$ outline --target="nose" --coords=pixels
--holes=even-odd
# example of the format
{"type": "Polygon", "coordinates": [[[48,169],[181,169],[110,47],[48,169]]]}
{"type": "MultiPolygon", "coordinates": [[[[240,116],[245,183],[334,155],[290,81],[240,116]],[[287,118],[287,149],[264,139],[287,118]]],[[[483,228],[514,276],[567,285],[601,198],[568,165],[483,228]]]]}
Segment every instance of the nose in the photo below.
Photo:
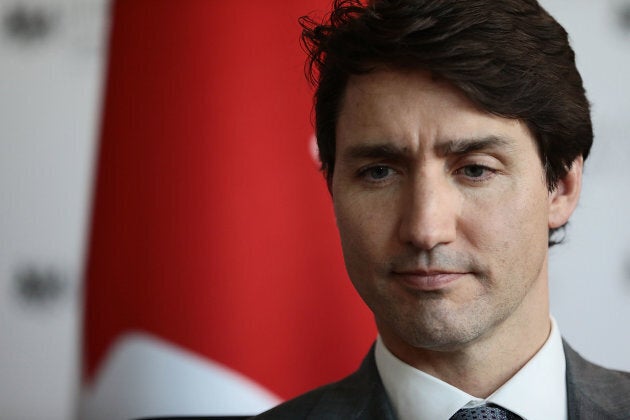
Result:
{"type": "Polygon", "coordinates": [[[448,182],[443,175],[433,175],[423,174],[412,181],[405,190],[402,200],[401,216],[399,231],[400,240],[404,243],[410,244],[419,249],[429,250],[441,244],[446,244],[455,241],[459,211],[459,202],[456,188],[448,182]]]}

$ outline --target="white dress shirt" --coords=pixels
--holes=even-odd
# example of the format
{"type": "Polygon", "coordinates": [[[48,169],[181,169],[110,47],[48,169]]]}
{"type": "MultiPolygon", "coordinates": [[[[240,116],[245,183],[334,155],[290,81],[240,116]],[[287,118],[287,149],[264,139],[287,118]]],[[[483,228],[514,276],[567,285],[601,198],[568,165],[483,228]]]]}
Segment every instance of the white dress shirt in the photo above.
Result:
{"type": "Polygon", "coordinates": [[[567,402],[565,372],[565,359],[561,336],[558,330],[555,320],[551,317],[551,331],[549,337],[541,349],[510,379],[485,400],[474,397],[459,389],[435,377],[404,363],[392,354],[378,337],[375,350],[376,364],[387,394],[399,420],[447,420],[460,409],[491,403],[499,405],[520,416],[525,420],[567,420],[567,402]]]}

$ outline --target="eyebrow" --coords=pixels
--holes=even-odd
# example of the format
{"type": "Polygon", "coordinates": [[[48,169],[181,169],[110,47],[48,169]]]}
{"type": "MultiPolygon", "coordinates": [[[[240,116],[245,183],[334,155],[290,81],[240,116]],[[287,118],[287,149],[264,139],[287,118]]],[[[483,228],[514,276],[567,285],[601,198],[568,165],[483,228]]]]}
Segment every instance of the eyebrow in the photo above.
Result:
{"type": "Polygon", "coordinates": [[[436,147],[436,153],[441,156],[454,155],[464,155],[478,151],[498,149],[512,149],[514,142],[504,137],[494,135],[491,135],[478,138],[460,139],[451,140],[443,143],[439,143],[436,147]]]}
{"type": "Polygon", "coordinates": [[[402,159],[408,155],[408,150],[406,147],[402,148],[389,144],[371,144],[367,145],[358,145],[352,146],[345,150],[341,157],[346,160],[355,160],[376,158],[390,160],[398,160],[402,159]]]}
{"type": "MultiPolygon", "coordinates": [[[[513,148],[513,142],[504,137],[493,135],[478,138],[456,139],[438,143],[435,148],[436,152],[439,156],[457,155],[464,155],[475,152],[484,150],[509,149],[513,148]]],[[[392,144],[384,143],[374,144],[358,145],[352,146],[345,150],[341,158],[345,160],[378,159],[397,161],[410,158],[410,153],[408,147],[400,147],[392,144]]]]}

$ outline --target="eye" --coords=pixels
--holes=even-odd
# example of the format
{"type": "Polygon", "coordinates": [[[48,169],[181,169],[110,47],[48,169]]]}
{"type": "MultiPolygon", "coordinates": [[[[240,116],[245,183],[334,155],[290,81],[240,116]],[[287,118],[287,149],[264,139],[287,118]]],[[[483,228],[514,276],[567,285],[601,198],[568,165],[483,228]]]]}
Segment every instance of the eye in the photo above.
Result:
{"type": "Polygon", "coordinates": [[[378,166],[371,168],[367,171],[368,175],[374,179],[382,179],[386,177],[390,174],[391,169],[387,167],[383,166],[378,166]]]}
{"type": "Polygon", "coordinates": [[[369,181],[380,181],[387,178],[393,174],[393,169],[387,166],[381,165],[373,166],[364,169],[360,171],[359,176],[363,177],[369,181]]]}
{"type": "Polygon", "coordinates": [[[472,178],[476,178],[481,177],[486,173],[487,169],[486,167],[479,165],[470,165],[463,168],[462,169],[463,174],[467,176],[472,178]]]}
{"type": "Polygon", "coordinates": [[[493,169],[483,165],[475,164],[470,164],[472,165],[467,165],[457,170],[457,173],[465,177],[475,181],[482,181],[488,179],[497,172],[493,169]]]}

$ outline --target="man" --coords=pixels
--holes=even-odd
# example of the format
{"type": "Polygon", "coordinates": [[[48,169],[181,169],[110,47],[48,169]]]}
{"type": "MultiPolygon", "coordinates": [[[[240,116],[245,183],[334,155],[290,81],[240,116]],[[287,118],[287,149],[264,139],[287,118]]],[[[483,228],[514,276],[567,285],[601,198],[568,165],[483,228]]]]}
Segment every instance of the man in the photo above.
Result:
{"type": "Polygon", "coordinates": [[[630,374],[607,370],[585,361],[565,343],[548,311],[548,249],[575,209],[581,189],[582,167],[593,141],[589,107],[565,30],[533,0],[375,0],[364,6],[359,0],[336,0],[329,18],[322,24],[303,17],[303,40],[309,53],[311,78],[315,83],[316,130],[323,169],[331,193],[348,273],[359,294],[373,312],[380,336],[359,370],[348,378],[304,395],[260,415],[261,419],[439,419],[490,418],[517,419],[630,419],[630,374]]]}

